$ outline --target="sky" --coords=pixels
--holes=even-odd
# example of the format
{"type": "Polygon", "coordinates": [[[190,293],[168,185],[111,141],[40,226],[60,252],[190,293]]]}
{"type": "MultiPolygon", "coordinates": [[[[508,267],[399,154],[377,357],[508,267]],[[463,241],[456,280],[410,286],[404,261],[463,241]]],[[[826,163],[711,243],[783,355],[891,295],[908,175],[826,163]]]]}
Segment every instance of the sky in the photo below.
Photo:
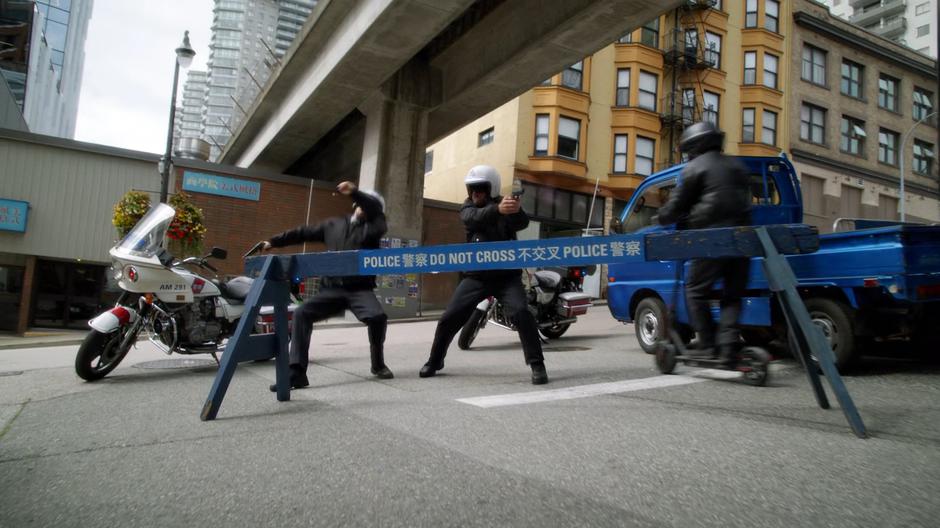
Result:
{"type": "MultiPolygon", "coordinates": [[[[85,44],[85,60],[75,139],[82,141],[153,153],[165,152],[170,107],[175,51],[182,41],[184,31],[189,30],[191,44],[196,53],[191,69],[205,70],[212,23],[212,0],[95,0],[85,44]]],[[[179,103],[186,70],[181,69],[177,96],[179,103]]]]}

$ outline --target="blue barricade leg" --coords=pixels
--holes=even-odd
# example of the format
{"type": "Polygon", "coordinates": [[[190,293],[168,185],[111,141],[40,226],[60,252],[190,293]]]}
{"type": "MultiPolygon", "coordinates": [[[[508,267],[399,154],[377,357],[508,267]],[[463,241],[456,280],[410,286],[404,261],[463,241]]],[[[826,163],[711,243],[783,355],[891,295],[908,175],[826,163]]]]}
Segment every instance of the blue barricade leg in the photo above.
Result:
{"type": "Polygon", "coordinates": [[[818,404],[822,409],[830,409],[830,404],[822,385],[820,377],[809,353],[808,354],[809,347],[805,343],[801,343],[799,337],[790,329],[796,324],[792,315],[787,313],[783,303],[781,303],[781,308],[784,312],[787,323],[790,342],[795,348],[794,353],[803,366],[812,387],[818,404]]]}
{"type": "Polygon", "coordinates": [[[765,227],[758,227],[756,230],[765,254],[763,265],[770,289],[775,292],[783,310],[791,332],[793,332],[808,375],[821,407],[826,408],[823,402],[828,403],[820,383],[814,381],[815,371],[812,367],[810,354],[814,355],[840,405],[847,420],[854,433],[861,438],[867,438],[867,432],[863,422],[834,364],[834,355],[821,331],[813,324],[810,316],[796,290],[796,279],[788,263],[777,251],[765,227]]]}
{"type": "Polygon", "coordinates": [[[289,401],[287,338],[287,304],[289,300],[289,292],[280,261],[274,257],[268,257],[259,276],[254,282],[245,301],[245,310],[233,335],[227,345],[216,377],[200,416],[203,421],[215,419],[235,370],[239,362],[276,358],[277,396],[278,401],[289,401]],[[274,305],[275,334],[251,335],[262,304],[274,305]]]}
{"type": "Polygon", "coordinates": [[[285,304],[275,304],[274,314],[275,324],[275,332],[277,341],[276,345],[277,349],[275,354],[276,370],[277,401],[289,401],[290,397],[289,377],[288,326],[287,308],[285,304]]]}

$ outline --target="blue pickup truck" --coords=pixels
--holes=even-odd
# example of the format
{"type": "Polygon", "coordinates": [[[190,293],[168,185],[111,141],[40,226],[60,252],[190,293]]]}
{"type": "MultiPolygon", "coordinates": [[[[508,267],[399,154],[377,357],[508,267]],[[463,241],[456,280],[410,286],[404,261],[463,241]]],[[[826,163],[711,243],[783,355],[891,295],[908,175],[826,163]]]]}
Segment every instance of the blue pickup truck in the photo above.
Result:
{"type": "MultiPolygon", "coordinates": [[[[820,327],[830,342],[840,368],[845,369],[870,346],[888,340],[906,340],[926,344],[936,343],[940,318],[940,226],[915,225],[881,221],[856,221],[854,230],[821,235],[818,253],[787,256],[799,284],[798,289],[815,324],[820,327]]],[[[608,307],[615,318],[626,323],[634,322],[638,342],[644,351],[652,354],[655,341],[663,335],[663,323],[668,305],[677,299],[676,313],[680,335],[687,340],[693,336],[688,320],[682,279],[676,284],[676,266],[683,263],[668,261],[650,261],[640,264],[610,264],[608,270],[608,307]]],[[[785,156],[777,157],[739,157],[750,173],[753,202],[754,225],[802,223],[802,201],[799,183],[794,167],[785,156]]],[[[775,339],[788,340],[785,321],[769,289],[760,264],[755,259],[751,265],[747,292],[741,316],[742,338],[750,344],[765,345],[775,339]]],[[[612,231],[626,233],[657,231],[676,227],[653,225],[653,217],[679,183],[683,165],[678,165],[645,178],[613,226],[612,231]]],[[[718,311],[716,291],[713,313],[718,311]]]]}

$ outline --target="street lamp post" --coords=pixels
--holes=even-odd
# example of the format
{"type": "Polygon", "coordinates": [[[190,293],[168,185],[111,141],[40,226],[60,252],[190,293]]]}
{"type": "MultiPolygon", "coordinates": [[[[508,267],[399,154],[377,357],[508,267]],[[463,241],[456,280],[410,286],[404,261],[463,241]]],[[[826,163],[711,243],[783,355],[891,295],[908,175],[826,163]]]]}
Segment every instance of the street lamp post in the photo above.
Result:
{"type": "Polygon", "coordinates": [[[187,69],[196,53],[192,48],[189,40],[188,31],[185,31],[182,43],[176,50],[176,59],[174,65],[173,85],[172,92],[166,148],[165,154],[162,161],[161,172],[161,180],[160,203],[167,203],[170,167],[172,160],[172,147],[175,116],[178,79],[180,67],[187,69]]]}
{"type": "Polygon", "coordinates": [[[916,127],[924,121],[937,114],[939,111],[933,111],[920,119],[905,132],[900,145],[899,158],[900,185],[899,190],[899,214],[901,222],[905,222],[905,175],[904,162],[905,144],[908,137],[912,134],[916,127]]]}

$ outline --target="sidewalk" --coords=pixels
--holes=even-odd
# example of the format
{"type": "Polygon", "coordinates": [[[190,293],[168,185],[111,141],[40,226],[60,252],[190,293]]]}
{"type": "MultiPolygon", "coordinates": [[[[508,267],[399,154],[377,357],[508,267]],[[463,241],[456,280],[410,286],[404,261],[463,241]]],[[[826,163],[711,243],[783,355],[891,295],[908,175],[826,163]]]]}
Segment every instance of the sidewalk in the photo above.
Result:
{"type": "MultiPolygon", "coordinates": [[[[23,336],[5,332],[0,332],[0,350],[43,347],[76,345],[82,342],[87,334],[87,330],[79,329],[62,329],[37,328],[28,330],[23,336]]],[[[357,327],[362,325],[351,313],[347,312],[341,317],[330,318],[313,326],[318,327],[341,328],[350,327],[357,327]]],[[[405,318],[391,319],[387,323],[392,324],[437,320],[444,310],[423,310],[419,316],[405,318]]],[[[605,306],[607,303],[606,299],[594,299],[593,306],[605,306]]]]}
{"type": "MultiPolygon", "coordinates": [[[[89,331],[82,329],[58,329],[36,328],[29,330],[22,336],[6,332],[0,332],[0,350],[75,345],[80,344],[89,331]]],[[[363,325],[348,313],[344,316],[328,319],[315,325],[315,327],[328,327],[333,328],[356,327],[363,325]]],[[[429,311],[423,311],[421,316],[388,320],[390,324],[435,320],[439,318],[443,310],[433,310],[429,311]]]]}

